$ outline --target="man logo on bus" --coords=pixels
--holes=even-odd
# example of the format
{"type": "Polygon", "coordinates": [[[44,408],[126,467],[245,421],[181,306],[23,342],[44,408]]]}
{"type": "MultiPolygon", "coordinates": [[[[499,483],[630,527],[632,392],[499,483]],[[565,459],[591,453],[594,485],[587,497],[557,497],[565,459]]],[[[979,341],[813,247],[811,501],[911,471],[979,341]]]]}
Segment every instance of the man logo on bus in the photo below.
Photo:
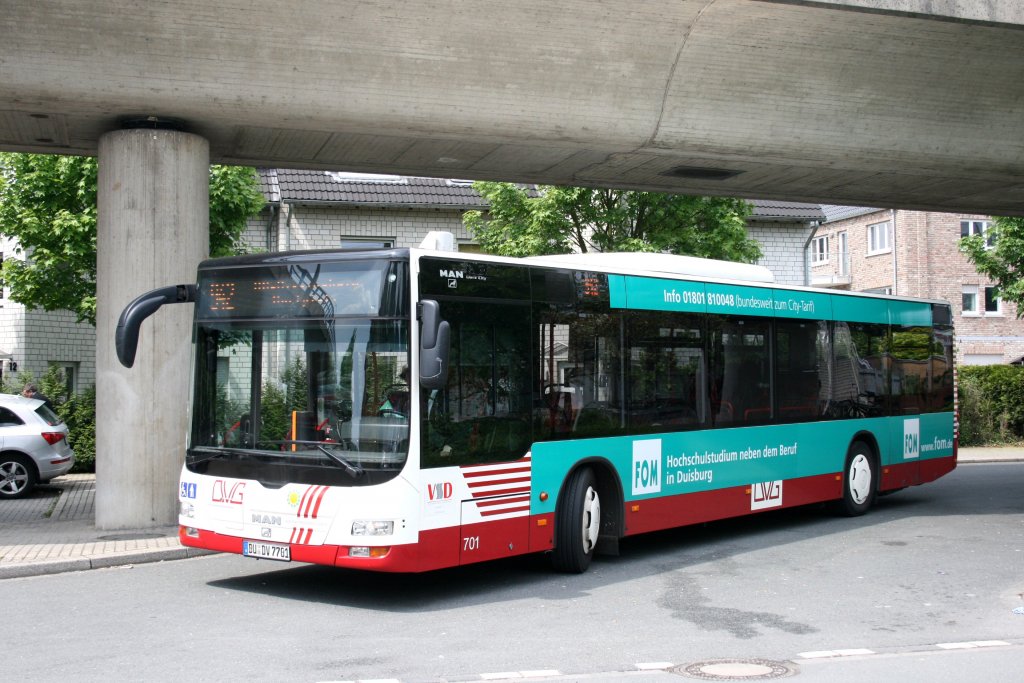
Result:
{"type": "Polygon", "coordinates": [[[920,449],[920,418],[904,419],[903,452],[904,459],[913,459],[919,457],[920,449]]]}
{"type": "Polygon", "coordinates": [[[661,492],[662,450],[662,439],[634,440],[633,445],[632,472],[632,491],[633,495],[657,493],[661,492]]]}

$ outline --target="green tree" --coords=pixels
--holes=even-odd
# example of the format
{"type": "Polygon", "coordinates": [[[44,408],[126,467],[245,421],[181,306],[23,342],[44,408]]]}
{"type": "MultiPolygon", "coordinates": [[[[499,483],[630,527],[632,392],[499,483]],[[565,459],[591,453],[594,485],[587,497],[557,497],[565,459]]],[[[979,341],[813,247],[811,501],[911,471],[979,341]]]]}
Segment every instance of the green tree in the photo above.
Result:
{"type": "Polygon", "coordinates": [[[517,257],[535,255],[595,251],[664,252],[753,263],[761,254],[758,244],[747,236],[745,220],[751,210],[749,204],[739,199],[572,187],[542,187],[533,196],[524,188],[510,183],[476,182],[473,188],[489,202],[489,212],[471,211],[464,214],[464,223],[487,253],[517,257]]]}
{"type": "MultiPolygon", "coordinates": [[[[70,310],[82,321],[95,325],[96,294],[97,159],[88,157],[11,153],[0,153],[0,234],[16,239],[27,260],[5,259],[1,272],[14,300],[27,306],[47,310],[70,310]]],[[[213,166],[210,173],[210,253],[214,256],[230,255],[236,251],[247,219],[258,212],[265,203],[253,168],[213,166]]]]}
{"type": "Polygon", "coordinates": [[[1010,301],[1016,304],[1018,318],[1024,316],[1024,217],[995,217],[985,235],[974,235],[960,239],[959,248],[975,266],[978,272],[988,277],[995,283],[998,296],[1005,301],[1010,301]]]}

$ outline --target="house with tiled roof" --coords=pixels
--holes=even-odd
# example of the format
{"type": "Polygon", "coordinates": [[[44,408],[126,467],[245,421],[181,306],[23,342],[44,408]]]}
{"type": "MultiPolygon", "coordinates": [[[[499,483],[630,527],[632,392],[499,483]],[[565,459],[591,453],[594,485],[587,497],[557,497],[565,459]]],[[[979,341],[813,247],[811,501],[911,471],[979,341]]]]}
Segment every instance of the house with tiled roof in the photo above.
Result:
{"type": "MultiPolygon", "coordinates": [[[[298,249],[379,246],[409,247],[418,245],[429,231],[440,230],[454,233],[459,250],[477,251],[473,238],[462,225],[462,214],[470,210],[486,210],[487,202],[472,189],[472,181],[466,180],[376,175],[315,170],[260,169],[260,182],[268,204],[259,217],[251,221],[244,240],[252,247],[272,251],[298,249]]],[[[789,284],[808,284],[809,271],[804,252],[813,229],[824,217],[819,205],[792,202],[752,200],[753,212],[748,219],[748,233],[760,244],[763,256],[759,263],[774,271],[777,282],[789,284]]]]}
{"type": "Polygon", "coordinates": [[[951,302],[957,339],[957,357],[961,364],[1019,363],[1024,355],[1024,321],[1019,320],[1013,303],[1000,300],[991,281],[980,274],[958,248],[959,238],[969,235],[984,235],[991,223],[991,217],[985,215],[929,212],[846,206],[822,205],[825,220],[818,228],[810,243],[811,285],[815,286],[909,296],[944,299],[951,302]]]}

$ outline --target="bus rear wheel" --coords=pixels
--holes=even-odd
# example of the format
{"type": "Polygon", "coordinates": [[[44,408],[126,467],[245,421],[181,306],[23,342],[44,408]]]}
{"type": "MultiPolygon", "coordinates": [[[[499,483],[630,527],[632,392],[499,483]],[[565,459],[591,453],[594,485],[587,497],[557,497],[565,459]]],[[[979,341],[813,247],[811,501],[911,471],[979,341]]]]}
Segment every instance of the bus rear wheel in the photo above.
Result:
{"type": "Polygon", "coordinates": [[[553,553],[553,565],[559,571],[570,573],[581,573],[587,569],[593,557],[601,526],[601,507],[596,485],[596,478],[591,468],[582,468],[573,473],[559,501],[556,519],[556,541],[553,553]]]}
{"type": "Polygon", "coordinates": [[[865,442],[857,441],[850,448],[844,469],[843,480],[843,496],[838,506],[839,512],[846,516],[859,516],[867,512],[874,500],[877,487],[877,475],[874,454],[871,448],[865,442]]]}

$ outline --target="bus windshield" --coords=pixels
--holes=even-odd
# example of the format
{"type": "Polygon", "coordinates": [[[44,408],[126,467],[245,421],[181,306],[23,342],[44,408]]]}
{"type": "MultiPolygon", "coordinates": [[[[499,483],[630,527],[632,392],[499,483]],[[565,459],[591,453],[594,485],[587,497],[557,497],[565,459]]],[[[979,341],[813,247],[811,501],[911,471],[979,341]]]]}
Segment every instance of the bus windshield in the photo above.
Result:
{"type": "MultiPolygon", "coordinates": [[[[387,301],[387,292],[404,290],[379,285],[389,269],[387,262],[378,262],[373,269],[362,263],[351,269],[352,282],[372,280],[371,286],[346,288],[363,297],[356,305],[341,296],[311,312],[311,297],[289,292],[290,285],[277,285],[278,296],[263,293],[246,303],[245,289],[268,289],[267,268],[255,268],[246,273],[233,272],[229,291],[222,277],[201,279],[196,326],[195,396],[186,465],[191,471],[264,481],[343,485],[368,485],[390,479],[400,471],[408,456],[410,408],[408,321],[395,315],[377,318],[376,313],[397,313],[408,307],[387,301]],[[230,291],[236,300],[227,308],[223,292],[230,291]],[[375,270],[382,276],[375,279],[367,275],[375,270]]],[[[332,276],[336,282],[344,279],[335,267],[332,276]]]]}

